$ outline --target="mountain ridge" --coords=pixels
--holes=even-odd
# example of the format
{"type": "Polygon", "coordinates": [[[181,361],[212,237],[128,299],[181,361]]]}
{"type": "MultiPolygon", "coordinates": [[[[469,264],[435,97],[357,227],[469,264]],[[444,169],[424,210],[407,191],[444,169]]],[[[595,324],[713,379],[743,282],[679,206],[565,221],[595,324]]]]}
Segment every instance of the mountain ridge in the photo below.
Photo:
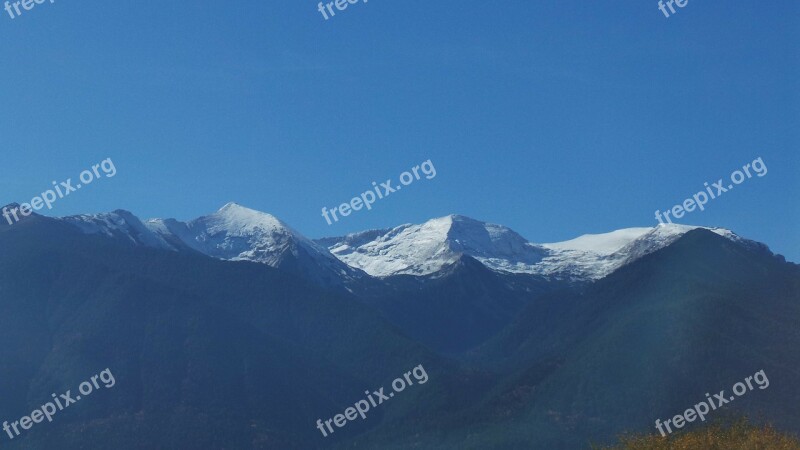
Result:
{"type": "Polygon", "coordinates": [[[441,272],[467,254],[494,272],[537,275],[556,280],[583,282],[596,280],[645,255],[671,244],[690,230],[702,228],[741,244],[769,248],[764,244],[746,239],[726,229],[674,224],[661,224],[654,227],[627,228],[599,234],[585,234],[570,240],[552,243],[533,243],[508,227],[454,214],[431,219],[421,224],[405,224],[390,228],[367,230],[336,237],[310,239],[274,216],[230,202],[214,213],[185,222],[172,219],[150,219],[143,221],[128,211],[118,210],[108,213],[75,215],[58,219],[75,225],[85,233],[121,238],[134,244],[176,251],[195,251],[217,259],[263,263],[275,267],[292,267],[297,270],[322,273],[319,281],[330,284],[344,284],[367,276],[383,278],[400,275],[431,276],[441,272]]]}
{"type": "MultiPolygon", "coordinates": [[[[402,275],[354,280],[350,292],[315,285],[306,272],[244,260],[229,261],[193,250],[144,245],[150,231],[134,216],[119,211],[75,220],[81,225],[36,215],[14,225],[0,226],[0,288],[2,295],[3,378],[1,413],[10,418],[33,409],[53,392],[62,392],[99,365],[111,367],[120,385],[49,426],[11,443],[9,448],[155,448],[160,446],[202,448],[581,448],[590,440],[603,444],[621,431],[652,428],[651,419],[692,404],[711,388],[721,388],[761,367],[774,383],[769,390],[737,400],[729,412],[764,416],[784,429],[796,432],[797,364],[800,335],[794,325],[800,315],[800,267],[724,231],[676,227],[630,230],[547,245],[563,252],[591,252],[602,260],[618,253],[634,259],[611,274],[590,283],[564,283],[538,275],[495,271],[463,251],[455,262],[430,275],[402,275]],[[319,417],[332,417],[354,403],[366,387],[388,386],[393,378],[420,363],[430,374],[430,384],[393,399],[367,418],[324,440],[312,424],[319,417]]],[[[482,228],[474,223],[446,224],[471,219],[454,217],[438,221],[442,239],[459,240],[457,250],[486,251],[487,241],[468,241],[470,229],[477,236],[516,239],[499,226],[482,228]]],[[[268,217],[259,229],[237,236],[231,223],[215,229],[223,216],[196,224],[221,250],[235,252],[225,239],[258,236],[274,224],[281,233],[290,233],[268,217]]],[[[365,244],[388,234],[378,230],[352,237],[349,242],[365,244]]],[[[164,221],[174,231],[161,235],[176,238],[182,222],[164,221]]]]}

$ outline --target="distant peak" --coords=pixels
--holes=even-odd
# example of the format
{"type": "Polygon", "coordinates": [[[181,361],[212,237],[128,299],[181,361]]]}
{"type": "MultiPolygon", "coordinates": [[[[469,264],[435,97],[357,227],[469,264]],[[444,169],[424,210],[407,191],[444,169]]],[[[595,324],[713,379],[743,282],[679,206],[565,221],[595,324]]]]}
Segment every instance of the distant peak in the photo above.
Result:
{"type": "Polygon", "coordinates": [[[462,222],[472,222],[481,223],[481,221],[463,215],[457,214],[451,214],[433,219],[430,221],[441,221],[462,222]]]}
{"type": "Polygon", "coordinates": [[[246,207],[234,202],[229,202],[219,209],[214,215],[219,216],[225,216],[229,217],[233,216],[241,218],[248,218],[265,217],[277,220],[278,219],[270,214],[246,207]]]}
{"type": "Polygon", "coordinates": [[[420,225],[422,228],[429,229],[435,229],[440,230],[445,233],[452,232],[458,229],[468,229],[479,228],[481,229],[489,225],[484,222],[466,216],[455,214],[451,214],[445,216],[434,218],[427,221],[420,225]]]}
{"type": "Polygon", "coordinates": [[[447,238],[454,238],[465,237],[476,233],[489,235],[493,241],[503,236],[513,239],[517,241],[524,241],[524,238],[511,229],[505,226],[493,223],[481,221],[467,216],[456,214],[449,215],[429,221],[422,226],[443,229],[447,232],[447,238]]]}
{"type": "Polygon", "coordinates": [[[228,202],[217,211],[223,212],[221,211],[223,211],[235,209],[249,209],[235,202],[228,202]]]}
{"type": "Polygon", "coordinates": [[[225,230],[236,235],[244,235],[255,232],[263,232],[266,230],[271,230],[268,232],[277,232],[294,235],[297,239],[307,239],[302,234],[294,230],[288,225],[276,217],[268,213],[248,208],[239,204],[234,202],[230,202],[212,214],[195,219],[189,222],[190,227],[199,223],[205,223],[213,230],[220,231],[225,230]]]}
{"type": "Polygon", "coordinates": [[[111,212],[119,216],[128,217],[136,217],[132,212],[122,209],[117,209],[113,211],[111,212]]]}

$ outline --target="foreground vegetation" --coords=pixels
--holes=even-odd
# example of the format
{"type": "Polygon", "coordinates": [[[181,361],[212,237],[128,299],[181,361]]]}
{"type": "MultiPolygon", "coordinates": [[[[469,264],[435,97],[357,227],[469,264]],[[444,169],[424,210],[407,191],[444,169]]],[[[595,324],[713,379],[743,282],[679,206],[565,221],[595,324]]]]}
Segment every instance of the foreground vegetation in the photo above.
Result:
{"type": "Polygon", "coordinates": [[[695,450],[699,449],[708,450],[800,450],[800,441],[796,437],[778,432],[770,426],[755,426],[742,420],[731,425],[714,424],[690,432],[680,433],[666,437],[658,435],[638,436],[622,436],[618,445],[611,447],[606,447],[605,450],[695,450]]]}

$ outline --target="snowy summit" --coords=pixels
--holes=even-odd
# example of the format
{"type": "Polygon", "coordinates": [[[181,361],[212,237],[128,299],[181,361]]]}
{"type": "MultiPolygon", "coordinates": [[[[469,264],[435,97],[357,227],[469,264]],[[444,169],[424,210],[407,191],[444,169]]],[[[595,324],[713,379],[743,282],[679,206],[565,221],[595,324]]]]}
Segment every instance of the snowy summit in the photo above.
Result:
{"type": "MultiPolygon", "coordinates": [[[[506,226],[482,222],[458,214],[432,219],[422,224],[407,224],[389,229],[367,231],[312,241],[272,215],[244,207],[235,203],[228,203],[216,212],[187,222],[170,219],[151,219],[143,222],[127,211],[65,217],[60,219],[76,226],[85,233],[102,234],[134,244],[177,251],[191,250],[219,259],[237,261],[249,261],[298,270],[327,282],[335,283],[361,277],[365,273],[375,277],[386,277],[403,274],[421,276],[433,275],[456,262],[464,255],[474,258],[493,271],[508,273],[532,274],[560,280],[585,281],[598,279],[635,260],[671,244],[687,232],[700,227],[672,224],[651,227],[622,229],[602,234],[588,234],[563,242],[538,244],[530,242],[506,226]]],[[[740,242],[750,242],[725,229],[705,228],[728,239],[740,242]]]]}

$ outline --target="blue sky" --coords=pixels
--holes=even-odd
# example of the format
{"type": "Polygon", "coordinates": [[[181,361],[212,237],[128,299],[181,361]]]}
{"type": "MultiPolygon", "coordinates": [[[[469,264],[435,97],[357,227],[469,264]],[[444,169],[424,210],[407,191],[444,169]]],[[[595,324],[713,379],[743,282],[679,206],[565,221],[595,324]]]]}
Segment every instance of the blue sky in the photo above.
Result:
{"type": "Polygon", "coordinates": [[[681,223],[725,227],[765,243],[794,261],[800,261],[800,155],[800,4],[788,0],[720,2],[691,0],[673,16],[665,19],[654,0],[621,2],[551,1],[372,1],[354,4],[326,22],[312,0],[215,2],[114,2],[57,0],[40,5],[12,20],[3,10],[0,19],[4,83],[0,87],[0,125],[4,174],[0,179],[4,202],[22,201],[110,156],[119,173],[57,202],[48,216],[127,209],[142,217],[194,218],[232,201],[274,214],[311,238],[395,225],[456,213],[509,226],[534,242],[549,242],[626,227],[655,225],[654,211],[669,208],[759,156],[770,170],[766,176],[749,180],[682,219],[681,223]],[[438,173],[330,226],[319,213],[323,206],[331,208],[430,158],[438,173]]]}

